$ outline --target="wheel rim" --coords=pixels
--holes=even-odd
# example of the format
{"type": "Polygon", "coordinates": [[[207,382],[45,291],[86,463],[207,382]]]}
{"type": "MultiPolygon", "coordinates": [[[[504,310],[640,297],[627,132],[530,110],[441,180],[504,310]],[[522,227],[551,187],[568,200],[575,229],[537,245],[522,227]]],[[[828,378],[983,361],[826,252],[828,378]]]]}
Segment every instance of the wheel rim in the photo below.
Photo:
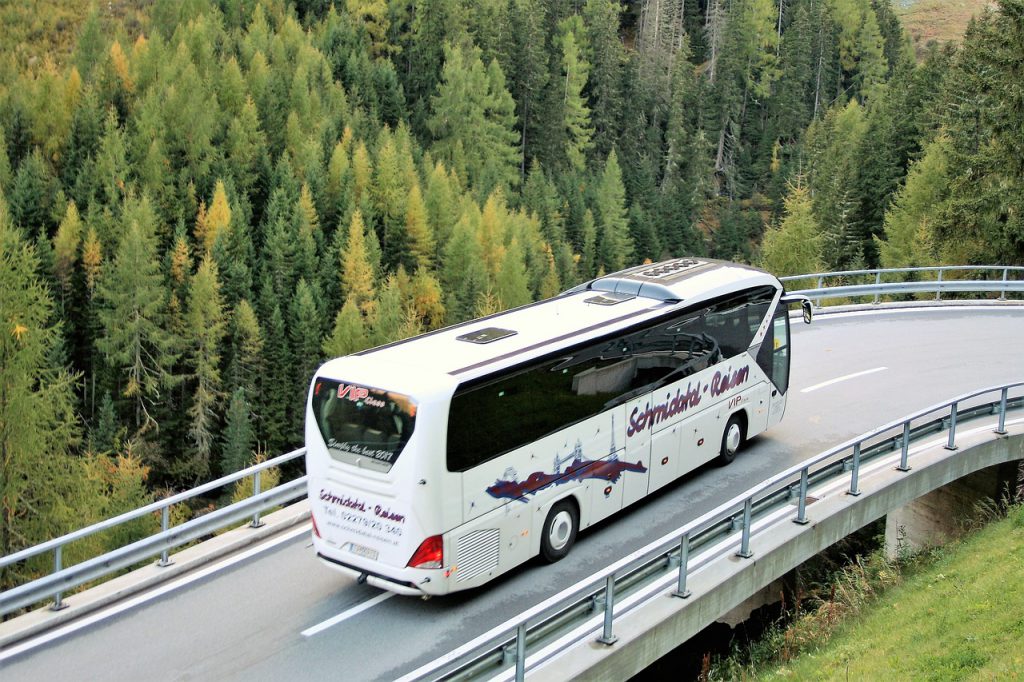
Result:
{"type": "Polygon", "coordinates": [[[731,423],[727,429],[725,441],[726,450],[729,455],[733,454],[738,450],[741,439],[741,429],[737,423],[731,423]]]}
{"type": "Polygon", "coordinates": [[[549,529],[548,538],[549,543],[552,549],[556,551],[562,550],[569,542],[572,532],[573,521],[570,512],[566,510],[560,510],[553,518],[549,529]]]}

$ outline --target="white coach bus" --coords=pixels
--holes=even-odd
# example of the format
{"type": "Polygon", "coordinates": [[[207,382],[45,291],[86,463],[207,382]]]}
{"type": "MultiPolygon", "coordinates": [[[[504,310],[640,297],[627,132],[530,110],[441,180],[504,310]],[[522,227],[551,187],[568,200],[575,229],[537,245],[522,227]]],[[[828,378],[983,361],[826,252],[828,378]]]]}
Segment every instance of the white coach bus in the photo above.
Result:
{"type": "Polygon", "coordinates": [[[359,580],[404,595],[436,595],[477,586],[537,555],[554,562],[567,554],[579,532],[711,460],[729,463],[745,440],[780,422],[786,405],[790,360],[788,303],[802,303],[805,321],[810,322],[810,302],[804,297],[786,295],[777,277],[750,267],[704,259],[677,259],[630,269],[595,279],[548,300],[327,362],[315,373],[307,406],[306,459],[315,551],[327,564],[359,580]]]}

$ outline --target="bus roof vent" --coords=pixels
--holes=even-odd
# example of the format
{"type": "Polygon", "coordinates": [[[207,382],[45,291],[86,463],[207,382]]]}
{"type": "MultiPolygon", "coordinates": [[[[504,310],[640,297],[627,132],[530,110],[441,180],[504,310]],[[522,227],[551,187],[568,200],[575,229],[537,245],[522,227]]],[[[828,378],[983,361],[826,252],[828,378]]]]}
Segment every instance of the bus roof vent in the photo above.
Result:
{"type": "Polygon", "coordinates": [[[611,306],[629,300],[635,299],[636,295],[620,292],[608,292],[600,295],[585,299],[584,303],[606,306],[611,306]]]}
{"type": "Polygon", "coordinates": [[[635,274],[648,278],[655,279],[669,279],[688,271],[701,266],[706,265],[705,261],[692,258],[679,258],[663,262],[641,271],[635,274]]]}
{"type": "Polygon", "coordinates": [[[487,344],[517,334],[517,331],[494,327],[488,327],[458,336],[457,340],[478,344],[487,344]]]}

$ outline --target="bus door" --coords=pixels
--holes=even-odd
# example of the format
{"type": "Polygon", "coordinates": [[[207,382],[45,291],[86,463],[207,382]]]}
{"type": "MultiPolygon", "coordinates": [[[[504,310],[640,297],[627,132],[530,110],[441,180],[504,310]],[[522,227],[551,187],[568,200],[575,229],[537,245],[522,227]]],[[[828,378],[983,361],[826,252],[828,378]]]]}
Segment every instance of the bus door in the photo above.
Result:
{"type": "Polygon", "coordinates": [[[649,428],[638,428],[638,416],[645,410],[645,406],[649,400],[646,396],[627,402],[625,406],[625,426],[624,430],[626,447],[621,455],[625,461],[641,465],[645,471],[632,471],[625,478],[623,485],[623,495],[622,506],[624,507],[646,496],[648,492],[649,475],[651,464],[651,433],[649,428]]]}
{"type": "Polygon", "coordinates": [[[758,364],[772,382],[771,388],[768,424],[773,425],[780,421],[785,409],[789,383],[790,363],[790,335],[788,311],[787,307],[780,303],[776,310],[770,327],[758,352],[757,360],[758,364]]]}

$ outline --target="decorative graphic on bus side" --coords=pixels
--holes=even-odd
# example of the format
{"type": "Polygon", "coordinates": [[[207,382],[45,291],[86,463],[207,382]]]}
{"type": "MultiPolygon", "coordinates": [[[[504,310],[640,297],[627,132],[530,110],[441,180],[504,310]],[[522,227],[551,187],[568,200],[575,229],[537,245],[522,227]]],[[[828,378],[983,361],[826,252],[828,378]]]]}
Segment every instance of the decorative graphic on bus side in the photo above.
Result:
{"type": "MultiPolygon", "coordinates": [[[[616,483],[625,471],[644,473],[648,470],[640,461],[635,463],[623,462],[614,454],[603,460],[588,460],[583,457],[581,441],[577,440],[573,451],[565,458],[556,457],[554,463],[554,474],[541,471],[531,473],[524,481],[518,481],[518,475],[514,468],[508,467],[501,478],[496,480],[494,484],[486,488],[486,492],[496,498],[517,499],[524,502],[527,495],[534,494],[552,485],[561,485],[569,482],[590,479],[598,479],[616,483]],[[570,464],[561,472],[561,464],[571,460],[570,464]]],[[[611,495],[611,485],[605,488],[605,496],[611,495]]]]}
{"type": "Polygon", "coordinates": [[[700,380],[694,384],[688,383],[685,391],[677,387],[674,397],[671,393],[666,394],[666,401],[652,406],[649,402],[642,411],[639,407],[634,408],[629,417],[627,428],[627,437],[632,437],[661,422],[696,407],[700,404],[703,395],[710,391],[711,397],[717,397],[746,382],[749,378],[749,364],[735,371],[728,367],[723,371],[716,371],[709,383],[702,386],[700,380]]]}

